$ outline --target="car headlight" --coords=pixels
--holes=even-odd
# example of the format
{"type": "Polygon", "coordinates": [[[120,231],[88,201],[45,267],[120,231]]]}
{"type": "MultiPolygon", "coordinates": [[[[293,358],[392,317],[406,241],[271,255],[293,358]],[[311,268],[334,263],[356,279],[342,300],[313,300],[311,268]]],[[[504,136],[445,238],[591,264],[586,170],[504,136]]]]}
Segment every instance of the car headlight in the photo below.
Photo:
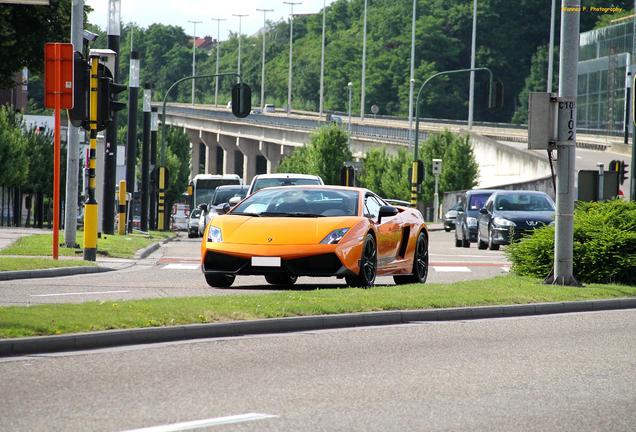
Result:
{"type": "Polygon", "coordinates": [[[473,217],[467,217],[466,221],[468,226],[477,226],[477,218],[473,217]]]}
{"type": "Polygon", "coordinates": [[[495,217],[492,222],[496,225],[503,226],[509,226],[507,227],[513,226],[513,227],[517,225],[513,222],[503,218],[499,217],[495,217]]]}
{"type": "Polygon", "coordinates": [[[342,239],[344,235],[348,232],[349,228],[340,228],[334,230],[323,239],[320,243],[323,244],[336,244],[342,239]]]}
{"type": "Polygon", "coordinates": [[[222,235],[221,230],[220,228],[214,226],[210,226],[208,233],[207,240],[210,242],[219,243],[223,241],[222,239],[222,235]]]}

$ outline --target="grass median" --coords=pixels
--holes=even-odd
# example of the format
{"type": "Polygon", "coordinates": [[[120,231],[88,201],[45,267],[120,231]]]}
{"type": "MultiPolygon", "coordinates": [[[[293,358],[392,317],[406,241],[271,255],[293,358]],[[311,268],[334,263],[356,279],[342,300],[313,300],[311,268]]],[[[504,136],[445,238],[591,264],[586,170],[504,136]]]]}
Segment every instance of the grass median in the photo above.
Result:
{"type": "Polygon", "coordinates": [[[539,280],[511,275],[486,280],[459,282],[451,284],[436,284],[393,286],[380,286],[369,289],[335,288],[325,289],[283,291],[276,293],[158,299],[127,301],[107,301],[76,304],[56,304],[25,307],[0,307],[0,338],[48,335],[114,329],[133,328],[283,317],[377,311],[437,308],[586,300],[636,296],[636,286],[608,285],[595,284],[582,287],[560,287],[542,284],[539,280]]]}
{"type": "Polygon", "coordinates": [[[2,257],[0,260],[0,271],[13,271],[28,270],[45,269],[66,267],[89,266],[95,266],[96,264],[92,262],[81,260],[54,260],[50,258],[20,257],[2,257]]]}
{"type": "MultiPolygon", "coordinates": [[[[161,241],[172,236],[174,233],[168,232],[153,231],[147,234],[135,233],[122,236],[118,235],[104,235],[97,241],[98,255],[121,258],[132,258],[137,250],[142,249],[157,241],[161,241]]],[[[0,250],[0,255],[18,255],[41,256],[52,256],[52,233],[46,234],[38,234],[21,237],[15,243],[4,249],[0,250]]],[[[83,232],[79,230],[77,238],[80,247],[76,248],[59,247],[59,256],[83,256],[83,232]]],[[[60,243],[64,242],[63,230],[60,233],[60,243]]]]}

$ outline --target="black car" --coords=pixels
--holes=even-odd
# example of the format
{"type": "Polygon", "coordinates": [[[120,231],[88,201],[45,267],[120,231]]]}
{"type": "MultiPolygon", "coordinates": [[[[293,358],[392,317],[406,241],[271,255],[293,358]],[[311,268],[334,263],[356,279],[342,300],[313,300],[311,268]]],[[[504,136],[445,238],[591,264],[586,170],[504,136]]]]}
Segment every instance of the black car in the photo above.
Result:
{"type": "Polygon", "coordinates": [[[478,249],[485,249],[498,250],[500,245],[505,245],[530,233],[536,228],[553,223],[555,208],[553,200],[544,192],[519,190],[515,191],[499,191],[492,194],[480,212],[478,223],[478,249]]]}
{"type": "Polygon", "coordinates": [[[468,190],[458,197],[458,203],[459,208],[455,222],[455,246],[469,248],[471,243],[477,243],[477,224],[480,210],[495,190],[468,190]]]}

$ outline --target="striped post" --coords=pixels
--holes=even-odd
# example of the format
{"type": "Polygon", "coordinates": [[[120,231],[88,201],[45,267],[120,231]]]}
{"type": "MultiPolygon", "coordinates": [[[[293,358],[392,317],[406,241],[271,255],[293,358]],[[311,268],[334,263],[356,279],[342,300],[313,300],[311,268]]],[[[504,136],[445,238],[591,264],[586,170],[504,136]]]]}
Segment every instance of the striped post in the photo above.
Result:
{"type": "Polygon", "coordinates": [[[418,167],[419,165],[417,160],[414,160],[412,165],[411,186],[411,205],[416,206],[417,206],[417,189],[418,171],[418,167]]]}
{"type": "Polygon", "coordinates": [[[166,168],[162,166],[159,169],[159,183],[158,216],[158,229],[164,231],[167,229],[166,226],[167,215],[166,214],[165,191],[166,187],[166,168]]]}
{"type": "Polygon", "coordinates": [[[84,260],[92,261],[96,261],[97,244],[98,206],[95,196],[96,178],[95,179],[96,159],[97,121],[98,95],[98,56],[91,56],[90,61],[91,66],[90,81],[89,128],[90,132],[89,169],[89,179],[88,198],[85,204],[84,213],[84,260]]]}
{"type": "Polygon", "coordinates": [[[121,179],[119,184],[118,207],[118,235],[125,235],[126,231],[126,203],[127,199],[126,186],[126,181],[121,179]]]}

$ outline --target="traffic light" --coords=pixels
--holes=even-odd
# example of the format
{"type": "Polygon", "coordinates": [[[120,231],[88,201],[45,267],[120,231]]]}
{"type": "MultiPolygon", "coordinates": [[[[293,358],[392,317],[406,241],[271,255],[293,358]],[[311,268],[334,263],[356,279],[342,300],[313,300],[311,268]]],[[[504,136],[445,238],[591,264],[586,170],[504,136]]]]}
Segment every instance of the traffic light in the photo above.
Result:
{"type": "MultiPolygon", "coordinates": [[[[417,173],[416,184],[419,185],[423,182],[424,178],[424,165],[422,160],[418,160],[416,161],[417,165],[417,173]]],[[[409,166],[408,171],[408,180],[410,184],[412,181],[412,176],[413,168],[409,166]]]]}
{"type": "Polygon", "coordinates": [[[120,111],[126,107],[125,103],[116,101],[114,96],[126,90],[126,85],[115,83],[113,80],[111,71],[107,67],[100,63],[98,74],[98,103],[97,122],[98,120],[97,130],[100,131],[106,128],[112,120],[114,112],[120,111]]]}
{"type": "Polygon", "coordinates": [[[74,103],[73,108],[68,110],[68,116],[73,126],[88,129],[89,113],[89,93],[90,71],[90,66],[81,53],[75,50],[74,55],[74,87],[73,91],[74,103]]]}
{"type": "Polygon", "coordinates": [[[608,165],[608,171],[613,172],[619,172],[620,170],[620,161],[616,160],[612,160],[608,165]]]}
{"type": "Polygon", "coordinates": [[[340,173],[341,186],[355,186],[355,168],[351,165],[347,164],[341,168],[340,173]]]}
{"type": "Polygon", "coordinates": [[[621,160],[619,163],[619,171],[618,169],[619,176],[619,180],[621,184],[622,185],[628,178],[628,172],[626,169],[629,165],[625,163],[626,162],[621,160]]]}
{"type": "Polygon", "coordinates": [[[232,112],[236,117],[241,118],[247,117],[251,111],[251,90],[249,86],[243,83],[236,83],[232,88],[232,112]]]}

